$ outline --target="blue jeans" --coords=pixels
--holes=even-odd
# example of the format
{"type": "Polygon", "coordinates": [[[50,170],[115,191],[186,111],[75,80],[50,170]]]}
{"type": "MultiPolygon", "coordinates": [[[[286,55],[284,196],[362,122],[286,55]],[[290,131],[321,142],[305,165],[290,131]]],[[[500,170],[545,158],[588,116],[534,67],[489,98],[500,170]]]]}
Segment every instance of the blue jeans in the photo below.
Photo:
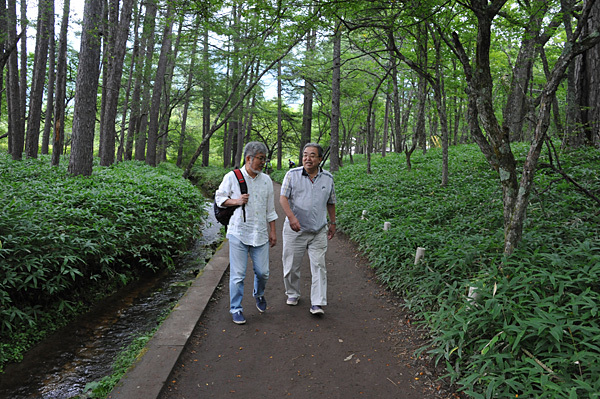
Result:
{"type": "Polygon", "coordinates": [[[263,296],[269,275],[269,242],[257,247],[244,244],[234,236],[229,236],[230,278],[229,284],[230,296],[230,313],[235,313],[242,310],[242,303],[244,288],[244,283],[248,261],[248,254],[251,257],[254,271],[254,285],[253,296],[258,297],[263,296]]]}

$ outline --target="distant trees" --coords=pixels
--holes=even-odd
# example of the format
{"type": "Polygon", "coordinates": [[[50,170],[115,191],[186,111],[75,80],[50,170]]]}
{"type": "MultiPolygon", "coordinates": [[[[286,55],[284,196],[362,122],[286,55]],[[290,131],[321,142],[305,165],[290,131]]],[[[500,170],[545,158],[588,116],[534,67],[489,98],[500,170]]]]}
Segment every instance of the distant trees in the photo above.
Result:
{"type": "MultiPolygon", "coordinates": [[[[69,1],[64,2],[58,40],[54,37],[53,0],[39,0],[35,29],[20,17],[24,3],[8,0],[0,3],[0,142],[15,159],[38,156],[42,118],[46,118],[47,142],[54,166],[65,152],[70,154],[69,170],[75,174],[91,174],[94,154],[102,167],[130,158],[154,165],[172,158],[188,177],[199,157],[203,166],[211,159],[227,167],[239,165],[244,142],[257,139],[265,141],[281,168],[283,156],[296,158],[303,143],[316,140],[331,150],[330,167],[336,171],[346,155],[403,152],[409,168],[411,152],[441,145],[445,155],[450,144],[475,141],[496,172],[503,191],[506,254],[510,254],[519,240],[537,161],[543,143],[549,138],[560,140],[564,148],[585,145],[599,147],[598,30],[599,2],[578,0],[513,3],[503,0],[443,3],[432,1],[407,4],[384,2],[330,2],[284,0],[271,3],[238,0],[183,3],[172,0],[150,0],[139,4],[132,0],[86,1],[86,7],[94,7],[94,15],[84,14],[78,62],[71,62],[68,43],[69,1]],[[514,140],[532,143],[525,167],[518,166],[510,145],[514,140]],[[31,73],[27,75],[25,33],[36,38],[31,73]],[[277,94],[265,98],[265,79],[277,82],[277,94]],[[69,93],[75,85],[75,104],[69,104],[69,93]],[[271,100],[279,101],[274,113],[271,100]]],[[[446,168],[453,161],[444,156],[440,185],[453,184],[446,168]]]]}

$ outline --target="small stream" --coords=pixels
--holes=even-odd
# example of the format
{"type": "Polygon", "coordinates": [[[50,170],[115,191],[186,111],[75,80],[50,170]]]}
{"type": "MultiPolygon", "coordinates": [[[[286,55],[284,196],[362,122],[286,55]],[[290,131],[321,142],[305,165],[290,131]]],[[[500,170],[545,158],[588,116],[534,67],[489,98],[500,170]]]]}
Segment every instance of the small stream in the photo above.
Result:
{"type": "Polygon", "coordinates": [[[72,398],[83,393],[85,385],[111,374],[113,361],[123,348],[130,344],[134,338],[155,328],[159,317],[176,303],[188,288],[186,283],[194,279],[214,252],[214,244],[220,242],[220,225],[216,221],[212,212],[212,203],[207,203],[208,218],[203,230],[203,235],[188,254],[177,263],[176,270],[146,277],[128,286],[97,304],[88,312],[42,342],[28,352],[21,363],[6,365],[4,374],[0,374],[0,398],[21,399],[29,398],[60,399],[72,398]]]}

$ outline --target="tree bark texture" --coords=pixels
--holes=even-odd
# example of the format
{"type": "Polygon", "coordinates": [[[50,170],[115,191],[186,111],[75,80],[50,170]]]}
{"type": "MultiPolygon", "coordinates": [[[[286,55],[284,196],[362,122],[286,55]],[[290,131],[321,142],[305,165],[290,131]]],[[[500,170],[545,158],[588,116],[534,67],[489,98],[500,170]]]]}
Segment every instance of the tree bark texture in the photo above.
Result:
{"type": "Polygon", "coordinates": [[[56,60],[55,31],[54,27],[55,23],[54,18],[54,3],[52,6],[52,11],[49,16],[51,20],[49,24],[49,56],[48,79],[48,87],[46,103],[46,111],[42,143],[41,153],[45,155],[49,154],[49,143],[52,130],[54,115],[54,98],[56,79],[56,60]]]}
{"type": "MultiPolygon", "coordinates": [[[[134,0],[124,0],[122,6],[120,16],[118,19],[109,20],[108,26],[111,31],[111,40],[109,41],[110,51],[107,64],[107,77],[103,89],[103,93],[105,93],[104,110],[102,114],[101,128],[103,132],[101,136],[100,166],[109,166],[114,163],[115,159],[116,125],[116,121],[125,53],[127,49],[127,44],[134,0]]],[[[118,3],[117,8],[111,14],[114,19],[118,12],[118,3]]]]}
{"type": "Polygon", "coordinates": [[[52,157],[51,164],[58,167],[60,160],[60,156],[62,152],[62,147],[64,143],[64,130],[66,91],[67,67],[67,37],[70,8],[70,0],[64,0],[59,41],[59,45],[57,65],[55,112],[53,143],[52,157]]]}
{"type": "Polygon", "coordinates": [[[157,0],[150,0],[145,3],[146,9],[142,39],[143,47],[145,50],[143,55],[145,59],[144,63],[138,64],[143,71],[140,77],[140,97],[141,101],[139,110],[136,109],[137,113],[135,120],[135,160],[146,161],[146,149],[149,109],[151,104],[150,93],[151,85],[150,83],[153,70],[153,62],[155,38],[157,7],[157,0]]]}
{"type": "MultiPolygon", "coordinates": [[[[594,146],[600,150],[600,45],[597,44],[576,59],[575,75],[576,97],[579,101],[579,105],[580,119],[582,123],[582,143],[586,145],[594,146]]],[[[583,34],[587,35],[597,30],[600,26],[600,2],[596,1],[592,8],[588,20],[583,29],[583,34]]]]}
{"type": "Polygon", "coordinates": [[[330,171],[334,172],[339,170],[339,125],[341,112],[340,108],[341,88],[341,20],[336,23],[333,46],[333,55],[332,60],[333,64],[332,73],[332,86],[331,99],[332,97],[331,120],[330,147],[330,171]]]}
{"type": "Polygon", "coordinates": [[[156,71],[152,93],[151,104],[149,116],[146,163],[151,166],[156,166],[157,162],[157,152],[158,138],[159,122],[161,98],[168,61],[167,57],[171,49],[172,29],[174,21],[173,14],[173,5],[169,1],[165,16],[165,24],[162,37],[162,42],[160,54],[156,71]]]}
{"type": "MultiPolygon", "coordinates": [[[[10,53],[8,60],[7,82],[8,90],[7,94],[9,127],[9,146],[13,160],[21,160],[23,155],[24,143],[25,138],[24,115],[21,104],[21,94],[19,78],[18,59],[18,54],[16,49],[10,53]]],[[[8,0],[7,7],[7,17],[8,21],[7,34],[9,44],[17,43],[16,25],[17,21],[16,6],[15,0],[8,0]]],[[[22,41],[24,36],[21,36],[22,41]]]]}
{"type": "Polygon", "coordinates": [[[71,153],[68,171],[74,175],[91,175],[93,163],[93,150],[96,115],[96,110],[101,44],[100,36],[102,4],[102,0],[86,0],[85,4],[83,22],[79,60],[79,66],[77,75],[73,122],[71,153]]]}
{"type": "Polygon", "coordinates": [[[31,89],[29,101],[29,116],[27,126],[26,155],[30,158],[37,158],[39,147],[39,140],[44,89],[46,84],[46,75],[49,41],[49,24],[53,22],[54,4],[52,0],[40,0],[38,4],[38,17],[35,54],[32,74],[31,89]]]}

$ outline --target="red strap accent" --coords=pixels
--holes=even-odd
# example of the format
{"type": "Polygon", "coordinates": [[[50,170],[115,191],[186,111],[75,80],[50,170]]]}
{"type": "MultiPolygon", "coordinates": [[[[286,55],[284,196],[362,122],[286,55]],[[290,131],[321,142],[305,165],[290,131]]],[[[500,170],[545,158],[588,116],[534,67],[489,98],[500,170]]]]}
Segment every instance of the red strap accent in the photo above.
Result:
{"type": "Polygon", "coordinates": [[[234,172],[239,182],[240,183],[244,183],[245,181],[244,177],[240,169],[234,169],[234,172]]]}

